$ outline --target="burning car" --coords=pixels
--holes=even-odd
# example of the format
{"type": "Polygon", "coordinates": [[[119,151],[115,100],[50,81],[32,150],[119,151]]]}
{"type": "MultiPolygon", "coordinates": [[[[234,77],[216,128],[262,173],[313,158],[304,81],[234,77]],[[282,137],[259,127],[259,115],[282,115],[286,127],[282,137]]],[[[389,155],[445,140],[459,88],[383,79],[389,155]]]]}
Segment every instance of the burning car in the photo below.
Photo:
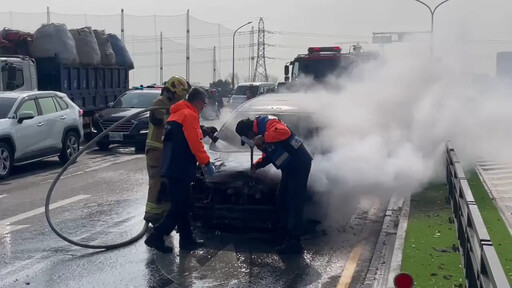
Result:
{"type": "MultiPolygon", "coordinates": [[[[260,115],[274,115],[284,121],[295,133],[303,138],[306,144],[318,131],[310,113],[306,113],[293,104],[296,95],[276,94],[258,97],[241,105],[232,114],[221,127],[216,135],[219,139],[216,143],[205,144],[216,170],[216,176],[207,179],[199,168],[193,185],[192,192],[194,205],[193,214],[193,219],[200,222],[205,226],[226,224],[230,226],[272,228],[277,223],[276,202],[276,194],[280,178],[280,172],[276,170],[270,165],[251,176],[249,172],[251,163],[251,151],[248,145],[242,146],[240,138],[235,132],[235,128],[238,121],[245,118],[253,118],[260,115]]],[[[254,153],[254,161],[260,157],[262,153],[255,148],[254,153]]]]}

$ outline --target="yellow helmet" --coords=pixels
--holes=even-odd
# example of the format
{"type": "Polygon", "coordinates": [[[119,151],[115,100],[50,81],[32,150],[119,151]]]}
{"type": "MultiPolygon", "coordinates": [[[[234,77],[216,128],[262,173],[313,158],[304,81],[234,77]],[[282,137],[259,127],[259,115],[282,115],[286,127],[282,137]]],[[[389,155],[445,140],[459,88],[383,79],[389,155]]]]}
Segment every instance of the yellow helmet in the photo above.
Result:
{"type": "Polygon", "coordinates": [[[166,83],[166,87],[167,87],[173,92],[177,94],[180,99],[184,99],[188,93],[191,88],[191,86],[189,82],[182,77],[178,76],[172,76],[166,83]]]}

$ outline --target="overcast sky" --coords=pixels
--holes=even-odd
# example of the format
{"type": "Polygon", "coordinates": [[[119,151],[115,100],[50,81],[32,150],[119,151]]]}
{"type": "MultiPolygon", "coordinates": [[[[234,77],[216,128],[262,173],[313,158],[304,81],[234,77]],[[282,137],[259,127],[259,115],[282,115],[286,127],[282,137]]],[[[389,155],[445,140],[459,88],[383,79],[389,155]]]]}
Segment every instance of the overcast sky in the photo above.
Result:
{"type": "MultiPolygon", "coordinates": [[[[201,0],[179,1],[149,0],[142,1],[98,0],[81,1],[59,0],[46,1],[36,0],[24,0],[22,1],[2,1],[1,11],[43,12],[48,5],[53,12],[84,14],[118,14],[121,8],[125,8],[125,13],[136,15],[169,15],[184,14],[188,8],[194,17],[207,21],[221,24],[229,29],[233,29],[250,20],[257,21],[258,17],[264,17],[267,29],[277,31],[305,32],[367,37],[368,42],[373,31],[420,31],[429,29],[430,15],[427,9],[413,0],[322,0],[318,1],[266,0],[251,1],[239,0],[201,0]]],[[[451,0],[440,8],[436,14],[436,52],[442,55],[449,50],[451,56],[458,53],[460,57],[472,58],[472,71],[494,74],[495,64],[495,51],[512,50],[512,0],[451,0]]],[[[305,49],[269,49],[269,56],[291,59],[298,53],[305,50],[306,46],[335,44],[334,38],[308,37],[304,36],[292,37],[275,37],[271,40],[273,44],[283,44],[304,45],[305,49]]],[[[269,66],[269,73],[282,77],[282,67],[285,61],[273,61],[269,66]]],[[[222,78],[228,73],[230,63],[223,63],[222,78]]],[[[433,6],[441,1],[425,0],[433,6]]],[[[247,66],[239,69],[247,72],[247,66]]]]}

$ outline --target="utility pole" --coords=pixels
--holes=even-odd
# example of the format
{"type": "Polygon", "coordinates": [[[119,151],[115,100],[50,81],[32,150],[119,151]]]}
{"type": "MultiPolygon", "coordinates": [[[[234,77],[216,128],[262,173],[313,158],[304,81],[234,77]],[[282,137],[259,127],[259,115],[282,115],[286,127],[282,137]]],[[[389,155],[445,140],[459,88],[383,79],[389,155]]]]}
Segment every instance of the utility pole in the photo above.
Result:
{"type": "Polygon", "coordinates": [[[163,34],[161,30],[160,35],[160,85],[163,85],[163,69],[164,64],[163,57],[163,34]]]}
{"type": "Polygon", "coordinates": [[[212,78],[213,82],[216,82],[217,71],[216,54],[216,46],[214,46],[213,49],[213,76],[212,78]]]}
{"type": "Polygon", "coordinates": [[[186,26],[187,24],[186,37],[186,80],[189,81],[190,81],[190,23],[189,18],[190,16],[189,9],[187,9],[186,26]]]}
{"type": "Polygon", "coordinates": [[[434,35],[434,19],[435,13],[441,5],[442,5],[449,1],[450,0],[445,0],[440,3],[433,9],[427,4],[420,0],[413,0],[425,6],[429,11],[431,15],[431,19],[430,36],[430,51],[431,57],[433,57],[434,51],[433,43],[434,39],[433,37],[434,35]]]}
{"type": "Polygon", "coordinates": [[[218,74],[220,79],[221,78],[222,78],[221,72],[222,60],[221,62],[222,57],[222,53],[221,36],[221,26],[222,25],[218,24],[218,54],[219,64],[217,68],[218,74]]]}
{"type": "Polygon", "coordinates": [[[124,9],[121,9],[121,39],[124,44],[125,40],[125,31],[124,27],[125,29],[124,22],[124,9]]]}
{"type": "Polygon", "coordinates": [[[47,6],[47,24],[50,24],[51,23],[50,10],[49,6],[47,6]]]}
{"type": "Polygon", "coordinates": [[[233,34],[233,45],[232,47],[233,51],[232,64],[232,89],[236,88],[235,87],[235,49],[235,36],[238,31],[239,30],[244,27],[252,23],[252,21],[251,21],[244,24],[236,29],[233,34]]]}
{"type": "Polygon", "coordinates": [[[249,79],[253,77],[251,77],[254,67],[253,68],[254,55],[254,32],[255,34],[254,26],[252,26],[251,29],[249,36],[249,74],[249,79]]]}

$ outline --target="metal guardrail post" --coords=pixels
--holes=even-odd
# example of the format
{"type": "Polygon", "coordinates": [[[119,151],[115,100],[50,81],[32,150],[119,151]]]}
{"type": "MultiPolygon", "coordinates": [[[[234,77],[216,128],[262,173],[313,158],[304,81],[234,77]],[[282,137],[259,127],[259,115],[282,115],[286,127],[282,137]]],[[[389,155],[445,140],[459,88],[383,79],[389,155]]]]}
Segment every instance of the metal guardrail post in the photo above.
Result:
{"type": "Polygon", "coordinates": [[[450,141],[446,142],[446,178],[448,185],[454,219],[458,236],[459,250],[461,254],[466,280],[466,287],[499,288],[510,288],[506,275],[500,262],[475,201],[463,170],[463,168],[450,141]]]}

